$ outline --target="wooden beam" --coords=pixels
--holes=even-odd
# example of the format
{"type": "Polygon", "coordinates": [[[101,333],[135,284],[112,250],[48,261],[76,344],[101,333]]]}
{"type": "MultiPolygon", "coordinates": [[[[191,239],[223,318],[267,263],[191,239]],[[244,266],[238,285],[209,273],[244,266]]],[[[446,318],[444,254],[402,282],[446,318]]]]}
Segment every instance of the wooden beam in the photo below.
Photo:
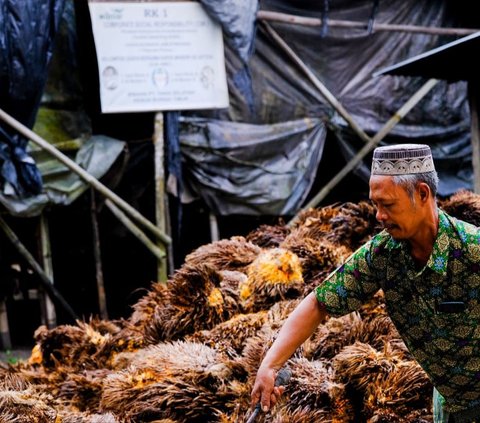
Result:
{"type": "Polygon", "coordinates": [[[326,196],[349,172],[353,170],[368,153],[375,148],[378,144],[403,117],[438,83],[438,80],[430,79],[394,114],[373,138],[359,151],[355,157],[350,160],[347,164],[333,179],[329,181],[315,197],[297,213],[295,217],[288,222],[287,226],[291,226],[297,221],[299,216],[302,212],[318,205],[326,196]]]}
{"type": "MultiPolygon", "coordinates": [[[[43,211],[40,216],[40,229],[41,253],[44,272],[49,278],[52,284],[54,283],[54,277],[51,247],[49,225],[45,211],[43,211]]],[[[57,326],[57,321],[55,307],[49,296],[41,295],[41,303],[45,321],[43,323],[50,329],[51,329],[57,326]]]]}
{"type": "MultiPolygon", "coordinates": [[[[465,36],[480,31],[480,29],[468,28],[444,28],[397,24],[390,24],[374,22],[372,28],[372,32],[386,31],[397,32],[402,32],[437,35],[465,36]]],[[[322,26],[322,19],[318,18],[305,17],[277,12],[271,11],[261,10],[257,12],[257,19],[266,21],[318,27],[322,26]]],[[[328,26],[340,28],[361,29],[367,30],[368,22],[328,19],[328,26]]]]}
{"type": "Polygon", "coordinates": [[[302,71],[319,91],[326,100],[343,118],[352,129],[364,142],[368,143],[371,139],[356,122],[343,106],[328,89],[300,58],[268,23],[263,22],[263,26],[267,32],[281,49],[285,52],[302,71]]]}
{"type": "MultiPolygon", "coordinates": [[[[164,160],[165,153],[164,130],[164,117],[163,112],[157,112],[155,116],[153,140],[154,146],[154,158],[155,180],[155,202],[156,224],[159,230],[165,233],[171,232],[167,226],[166,218],[167,212],[165,199],[166,195],[165,188],[165,169],[164,160]]],[[[164,252],[165,256],[162,260],[158,260],[157,273],[157,280],[159,281],[166,282],[168,278],[168,253],[162,245],[157,246],[164,252]]]]}
{"type": "Polygon", "coordinates": [[[91,206],[90,210],[92,226],[92,236],[96,275],[98,303],[100,316],[104,320],[108,320],[107,304],[104,280],[101,253],[99,228],[98,223],[98,215],[95,195],[95,191],[91,188],[90,192],[91,206]]]}
{"type": "Polygon", "coordinates": [[[0,299],[0,345],[3,350],[11,350],[12,346],[9,328],[8,316],[7,311],[6,302],[4,299],[0,299]]]}
{"type": "Polygon", "coordinates": [[[114,215],[114,216],[118,218],[131,233],[135,236],[156,256],[158,260],[163,260],[165,257],[165,252],[161,250],[135,225],[115,204],[108,199],[105,199],[105,204],[114,215]]]}
{"type": "Polygon", "coordinates": [[[171,243],[171,238],[167,235],[161,232],[157,227],[134,208],[72,160],[61,152],[56,147],[49,143],[27,127],[1,109],[0,110],[0,119],[2,120],[44,150],[51,154],[71,170],[81,177],[87,183],[98,191],[139,223],[149,230],[161,241],[167,245],[171,243]]]}
{"type": "Polygon", "coordinates": [[[0,216],[0,227],[11,242],[20,254],[38,275],[43,287],[53,301],[60,306],[69,314],[72,319],[76,320],[79,318],[60,293],[54,286],[51,280],[25,246],[21,242],[15,233],[0,216]]]}

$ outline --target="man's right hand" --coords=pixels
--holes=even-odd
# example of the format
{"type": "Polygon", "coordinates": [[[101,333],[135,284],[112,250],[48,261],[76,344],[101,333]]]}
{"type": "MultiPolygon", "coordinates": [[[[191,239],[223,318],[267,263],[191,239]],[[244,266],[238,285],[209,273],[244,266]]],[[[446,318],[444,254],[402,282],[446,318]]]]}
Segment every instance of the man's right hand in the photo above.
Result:
{"type": "Polygon", "coordinates": [[[260,402],[263,411],[268,411],[278,400],[284,391],[284,387],[274,385],[278,370],[282,367],[295,351],[314,331],[320,322],[324,321],[327,315],[324,306],[318,302],[314,292],[311,292],[295,309],[290,315],[280,330],[277,337],[263,359],[257,373],[253,389],[251,394],[252,406],[256,406],[260,402]]]}
{"type": "Polygon", "coordinates": [[[275,379],[277,375],[277,371],[274,369],[261,366],[257,373],[254,385],[251,395],[251,403],[253,408],[260,402],[262,410],[265,412],[271,409],[276,403],[285,390],[285,386],[275,386],[275,379]]]}

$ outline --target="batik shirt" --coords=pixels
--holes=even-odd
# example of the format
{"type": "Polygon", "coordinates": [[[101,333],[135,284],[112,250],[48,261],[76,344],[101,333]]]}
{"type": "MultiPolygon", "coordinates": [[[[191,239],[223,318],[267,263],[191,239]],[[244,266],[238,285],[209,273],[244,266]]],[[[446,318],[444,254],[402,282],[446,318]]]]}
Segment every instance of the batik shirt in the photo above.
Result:
{"type": "Polygon", "coordinates": [[[445,407],[446,411],[455,412],[480,405],[480,228],[454,218],[439,209],[439,227],[432,253],[426,265],[421,269],[416,268],[407,242],[394,240],[385,230],[378,234],[351,256],[316,289],[317,300],[324,303],[328,313],[333,316],[339,316],[356,310],[381,288],[384,292],[386,305],[389,315],[403,339],[409,350],[431,379],[433,384],[446,400],[445,407]],[[449,313],[439,311],[438,304],[447,301],[459,301],[465,304],[464,311],[449,313]]]}

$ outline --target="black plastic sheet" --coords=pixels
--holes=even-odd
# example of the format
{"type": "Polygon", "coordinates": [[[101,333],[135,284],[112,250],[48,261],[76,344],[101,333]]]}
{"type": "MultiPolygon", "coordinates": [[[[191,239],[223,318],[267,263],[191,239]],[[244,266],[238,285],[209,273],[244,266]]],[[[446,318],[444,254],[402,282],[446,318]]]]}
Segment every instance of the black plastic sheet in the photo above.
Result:
{"type": "Polygon", "coordinates": [[[213,213],[217,215],[241,214],[246,215],[287,215],[295,213],[305,199],[312,184],[323,150],[326,133],[325,123],[318,119],[303,119],[269,125],[259,125],[190,118],[182,118],[180,122],[180,143],[184,160],[184,173],[191,189],[205,201],[213,213]]]}
{"type": "MultiPolygon", "coordinates": [[[[33,126],[47,77],[48,66],[51,60],[55,36],[64,8],[64,0],[1,0],[0,5],[0,108],[28,127],[33,126]]],[[[42,186],[42,178],[33,160],[25,151],[28,140],[0,121],[0,174],[5,185],[4,190],[13,190],[15,194],[21,197],[40,193],[42,186]]]]}
{"type": "MultiPolygon", "coordinates": [[[[327,33],[322,35],[322,28],[290,23],[268,22],[272,27],[343,106],[363,130],[373,137],[383,126],[425,82],[427,78],[417,77],[389,76],[371,77],[375,71],[449,42],[459,37],[400,31],[368,31],[375,6],[374,0],[329,0],[327,19],[360,22],[366,25],[356,28],[339,27],[329,24],[327,33]]],[[[227,109],[192,113],[207,118],[263,125],[269,125],[305,118],[323,119],[342,147],[343,158],[335,157],[321,160],[349,160],[365,145],[315,86],[257,22],[254,52],[249,61],[253,96],[250,104],[234,82],[239,59],[229,48],[226,52],[231,106],[227,109]]],[[[441,180],[439,194],[446,197],[461,188],[473,189],[470,137],[470,113],[468,108],[466,82],[449,83],[441,81],[389,133],[381,144],[416,142],[429,144],[432,149],[441,180]]],[[[375,11],[375,22],[431,27],[461,26],[461,22],[455,21],[455,5],[445,1],[432,2],[425,0],[382,0],[375,11]]],[[[260,9],[303,16],[320,18],[324,13],[324,2],[309,0],[263,0],[260,9]]],[[[366,183],[369,177],[370,157],[366,157],[364,163],[356,168],[354,173],[366,183]]]]}
{"type": "Polygon", "coordinates": [[[254,39],[256,24],[256,15],[258,8],[258,0],[243,0],[240,2],[236,0],[200,0],[209,15],[221,24],[227,42],[230,46],[236,52],[243,62],[248,62],[254,47],[254,39]]]}

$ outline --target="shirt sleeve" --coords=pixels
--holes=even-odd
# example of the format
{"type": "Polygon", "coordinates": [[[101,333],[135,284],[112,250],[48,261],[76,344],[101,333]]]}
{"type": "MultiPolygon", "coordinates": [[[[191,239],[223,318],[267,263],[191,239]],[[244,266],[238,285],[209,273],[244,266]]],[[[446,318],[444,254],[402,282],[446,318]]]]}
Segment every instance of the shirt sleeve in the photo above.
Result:
{"type": "Polygon", "coordinates": [[[333,316],[339,316],[344,315],[356,310],[377,292],[381,287],[374,276],[372,265],[374,250],[372,240],[361,247],[348,258],[345,263],[338,268],[325,279],[315,290],[317,300],[325,305],[326,311],[333,316]]]}

